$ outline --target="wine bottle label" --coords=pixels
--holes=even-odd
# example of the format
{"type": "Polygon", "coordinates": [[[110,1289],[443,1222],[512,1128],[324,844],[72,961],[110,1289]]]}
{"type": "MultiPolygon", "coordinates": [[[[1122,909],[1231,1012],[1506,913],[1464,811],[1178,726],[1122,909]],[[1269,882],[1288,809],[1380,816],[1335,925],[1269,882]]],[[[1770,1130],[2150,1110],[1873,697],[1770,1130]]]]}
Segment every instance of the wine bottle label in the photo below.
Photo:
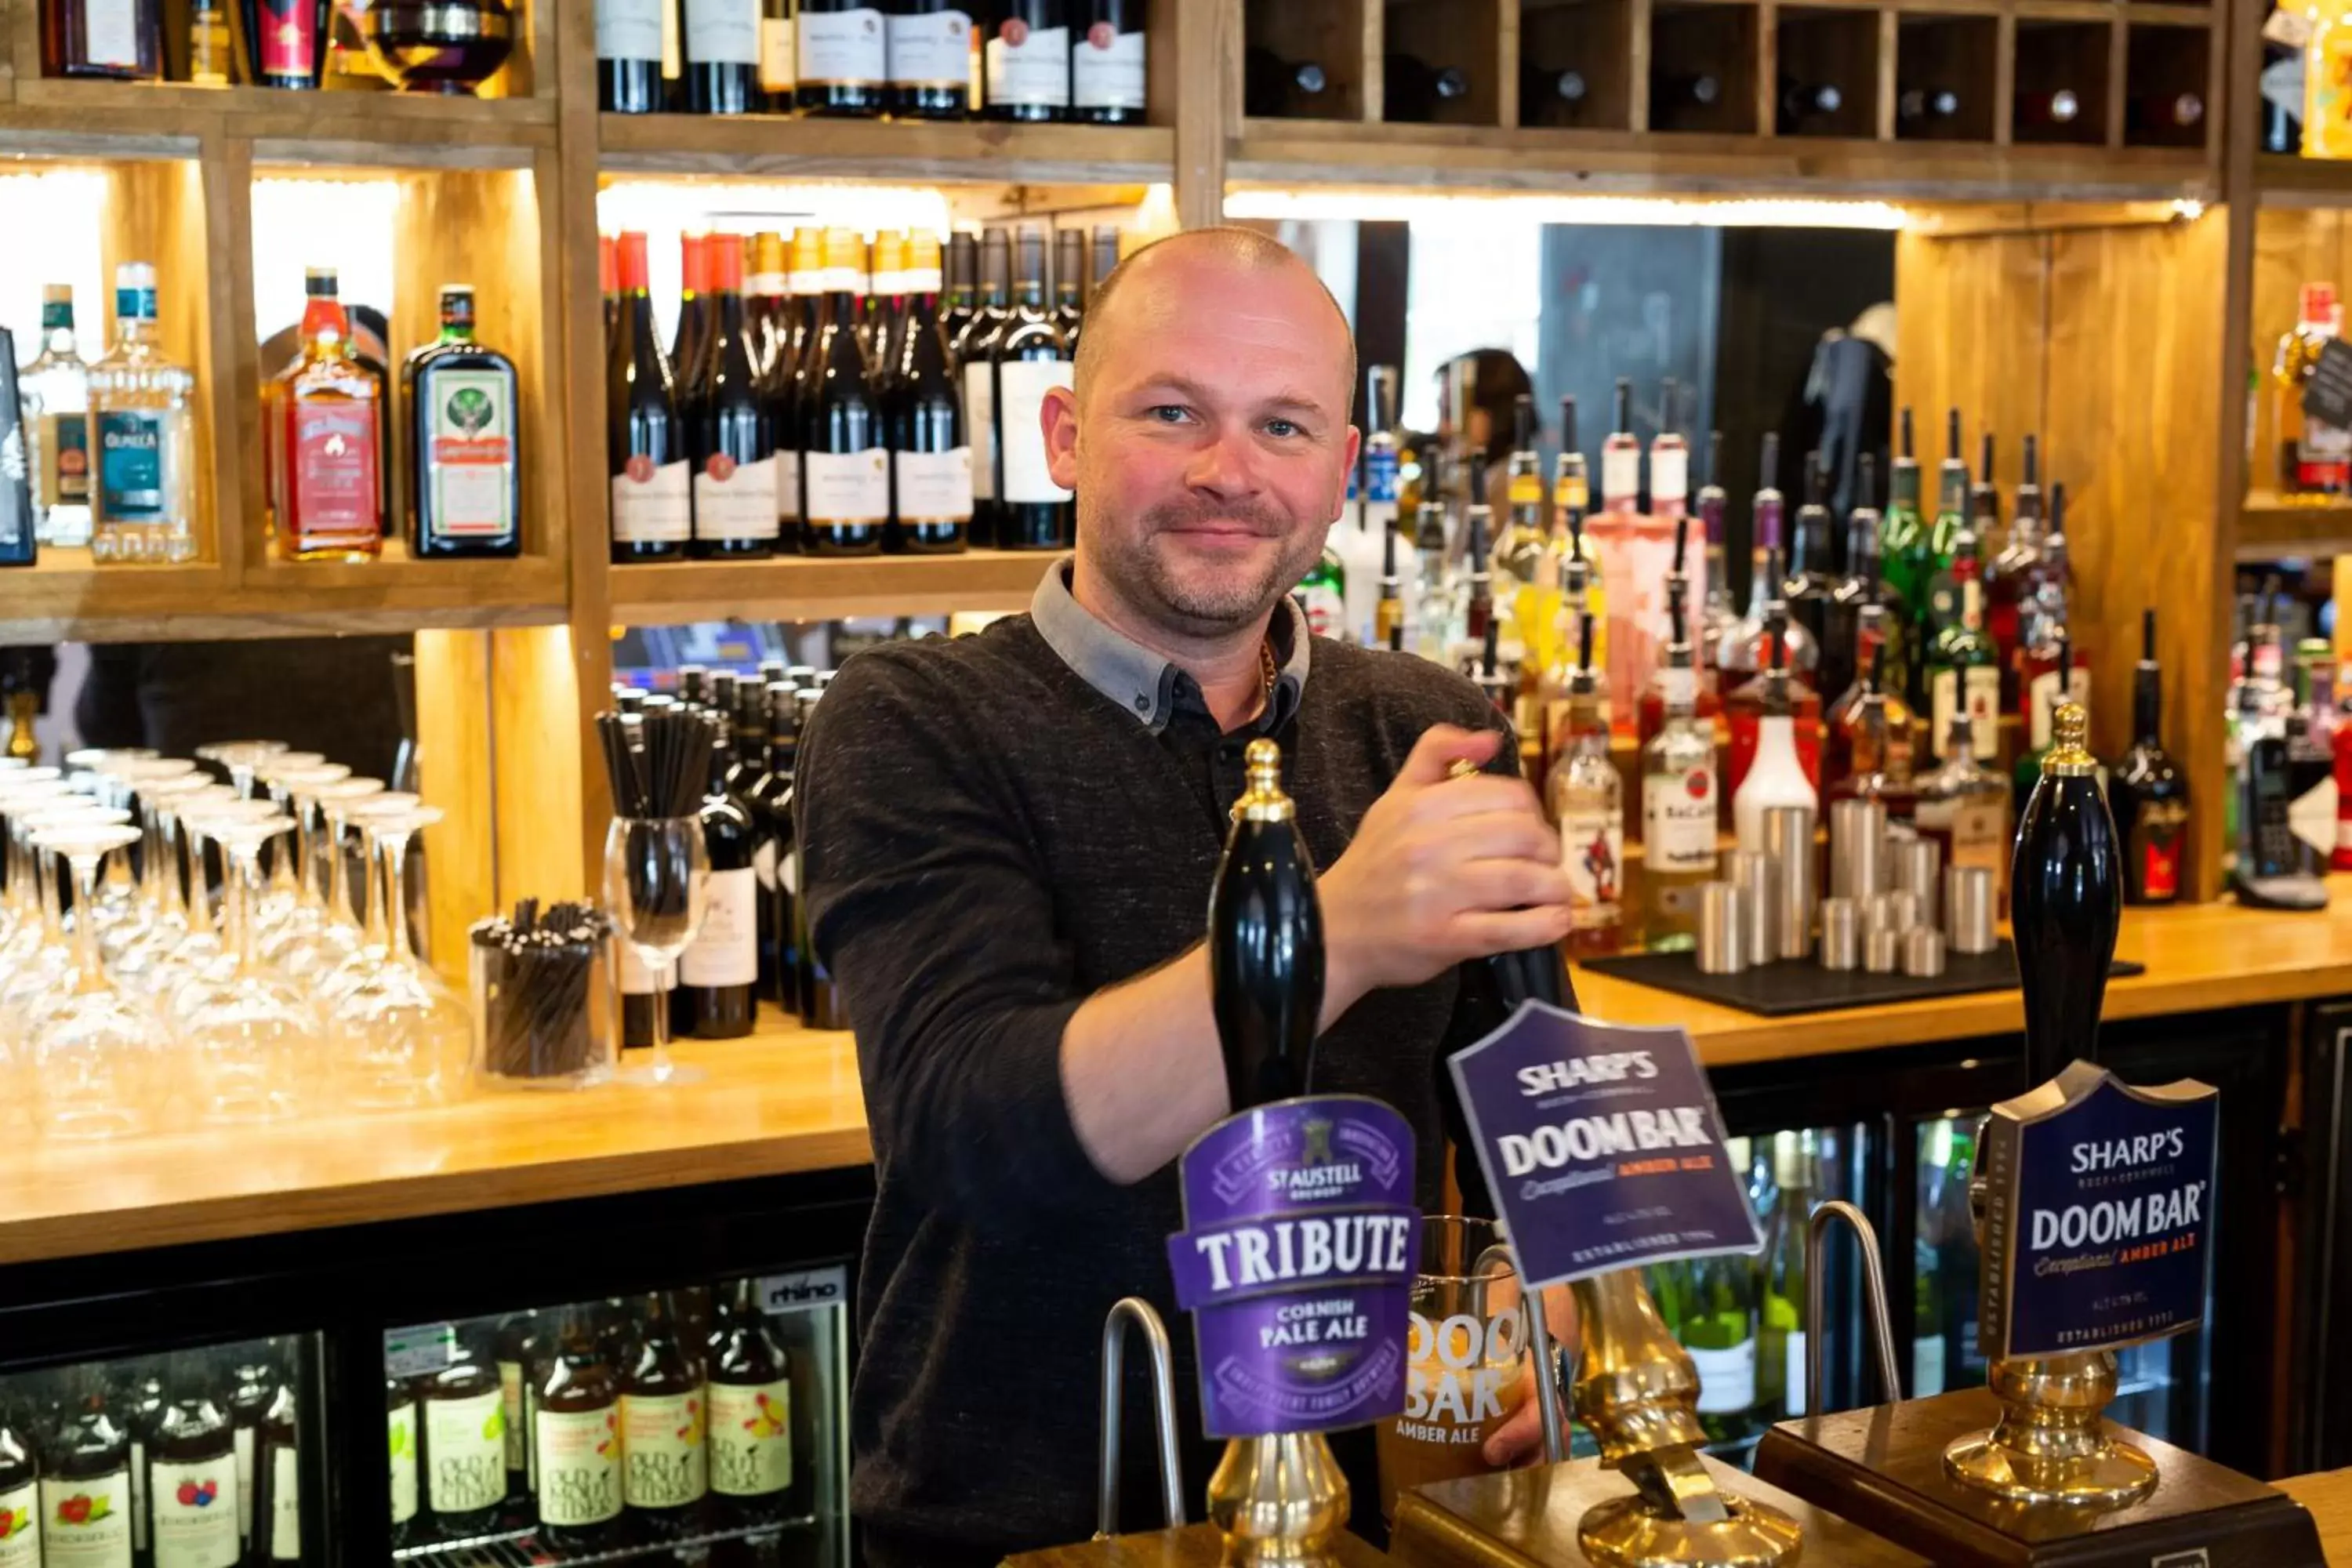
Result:
{"type": "Polygon", "coordinates": [[[961,447],[944,453],[901,451],[894,454],[898,519],[903,526],[922,523],[968,523],[972,513],[973,473],[971,447],[961,447]]]}
{"type": "Polygon", "coordinates": [[[144,1444],[134,1438],[130,1445],[130,1479],[131,1508],[131,1533],[134,1552],[142,1555],[148,1551],[148,1508],[146,1489],[146,1452],[144,1444]]]}
{"type": "Polygon", "coordinates": [[[632,1508],[678,1508],[698,1501],[706,1492],[703,1400],[698,1393],[655,1396],[623,1395],[620,1402],[625,1468],[624,1492],[625,1503],[632,1508]]]}
{"type": "Polygon", "coordinates": [[[1065,26],[1034,28],[1017,17],[1007,17],[987,41],[984,51],[986,96],[988,103],[1058,109],[1069,106],[1071,71],[1069,30],[1065,26]]]}
{"type": "MultiPolygon", "coordinates": [[[[797,28],[790,16],[763,17],[761,23],[759,78],[761,90],[772,93],[790,93],[796,86],[797,28]]],[[[780,293],[785,290],[779,289],[771,291],[780,293]]]]}
{"type": "Polygon", "coordinates": [[[802,456],[807,521],[812,527],[854,524],[877,525],[887,521],[889,514],[889,473],[887,451],[879,447],[847,454],[806,451],[802,456]]]}
{"type": "Polygon", "coordinates": [[[289,1445],[271,1448],[271,1513],[268,1540],[268,1560],[273,1563],[299,1563],[301,1559],[299,1450],[289,1445]]]}
{"type": "Polygon", "coordinates": [[[558,1526],[580,1526],[599,1523],[619,1516],[623,1504],[620,1473],[620,1436],[616,1406],[599,1410],[561,1413],[541,1408],[535,1412],[539,1509],[542,1522],[558,1526]]]}
{"type": "Polygon", "coordinates": [[[693,533],[698,540],[772,540],[778,537],[780,525],[775,468],[772,456],[740,464],[724,452],[712,454],[693,476],[693,533]]]}
{"type": "Polygon", "coordinates": [[[474,1396],[454,1400],[429,1399],[423,1402],[427,1503],[436,1513],[467,1513],[491,1508],[506,1495],[506,1458],[504,1397],[502,1390],[491,1390],[474,1396]]]}
{"type": "Polygon", "coordinates": [[[600,59],[639,61],[661,61],[664,56],[663,0],[594,0],[595,52],[600,59]]]}
{"type": "Polygon", "coordinates": [[[39,479],[39,502],[43,507],[84,505],[89,501],[89,476],[87,415],[79,413],[43,415],[37,427],[42,446],[39,479]]]}
{"type": "Polygon", "coordinates": [[[1946,1384],[1946,1348],[1942,1336],[1938,1333],[1915,1338],[1912,1353],[1912,1398],[1924,1398],[1944,1392],[1946,1384]]]}
{"type": "Polygon", "coordinates": [[[290,487],[295,524],[299,535],[351,536],[378,533],[381,527],[376,458],[376,417],[373,404],[340,401],[297,401],[290,407],[290,487]]]}
{"type": "Polygon", "coordinates": [[[2306,416],[2303,433],[2298,443],[2298,457],[2305,463],[2340,465],[2352,458],[2352,427],[2339,426],[2306,416]]]}
{"type": "Polygon", "coordinates": [[[1808,1409],[1806,1370],[1808,1336],[1804,1331],[1799,1330],[1788,1331],[1785,1342],[1784,1379],[1784,1401],[1786,1416],[1794,1417],[1805,1415],[1808,1409]]]}
{"type": "Polygon", "coordinates": [[[390,1467],[391,1521],[397,1526],[415,1517],[419,1505],[415,1404],[405,1404],[388,1411],[388,1430],[390,1467]]]}
{"type": "Polygon", "coordinates": [[[1980,867],[1992,873],[1996,889],[2005,880],[2011,847],[2005,795],[1996,790],[1979,796],[1957,796],[1939,802],[1921,801],[1916,812],[1919,826],[1942,833],[1947,837],[1947,864],[1954,868],[1980,867]]]}
{"type": "Polygon", "coordinates": [[[755,869],[748,868],[709,873],[707,913],[702,927],[680,957],[678,970],[680,981],[687,986],[731,986],[754,983],[757,973],[757,881],[755,869]]]}
{"type": "Polygon", "coordinates": [[[1072,100],[1081,109],[1117,109],[1140,110],[1146,107],[1146,36],[1140,31],[1119,32],[1110,22],[1097,22],[1074,41],[1071,58],[1072,100]]]}
{"type": "MultiPolygon", "coordinates": [[[[318,29],[325,12],[302,0],[257,0],[260,16],[260,71],[266,76],[311,76],[319,65],[322,47],[318,29]]],[[[134,7],[125,4],[99,6],[130,15],[134,7]]]]}
{"type": "MultiPolygon", "coordinates": [[[[646,965],[634,943],[616,939],[614,944],[618,955],[622,989],[625,994],[651,996],[656,991],[654,973],[646,965]]],[[[673,989],[677,983],[677,966],[675,963],[667,966],[667,984],[673,989]]]]}
{"type": "Polygon", "coordinates": [[[127,0],[99,0],[82,6],[84,58],[89,64],[133,70],[137,69],[140,8],[127,0]]]}
{"type": "Polygon", "coordinates": [[[1613,925],[1617,921],[1622,852],[1622,823],[1617,813],[1570,808],[1561,813],[1562,865],[1570,885],[1570,905],[1572,929],[1590,930],[1613,925]]]}
{"type": "Polygon", "coordinates": [[[711,1384],[709,1388],[709,1446],[711,1490],[723,1495],[743,1497],[767,1496],[782,1490],[791,1484],[793,1465],[789,1383],[782,1382],[751,1385],[711,1384]]]}
{"type": "Polygon", "coordinates": [[[962,10],[889,16],[887,25],[887,80],[896,87],[967,89],[970,77],[970,47],[973,22],[962,10]]]}
{"type": "Polygon", "coordinates": [[[501,1361],[498,1363],[500,1385],[505,1468],[511,1473],[527,1468],[527,1427],[524,1417],[524,1369],[520,1363],[501,1361]]]}
{"type": "Polygon", "coordinates": [[[1686,447],[1653,447],[1650,458],[1650,470],[1653,510],[1662,503],[1685,501],[1687,497],[1688,452],[1686,447]]]}
{"type": "Polygon", "coordinates": [[[628,458],[625,470],[612,479],[612,524],[614,540],[626,543],[682,542],[692,535],[692,509],[688,465],[682,459],[659,466],[640,453],[628,458]]]}
{"type": "Polygon", "coordinates": [[[1554,489],[1555,508],[1563,513],[1572,510],[1580,511],[1589,510],[1590,504],[1589,479],[1582,473],[1557,479],[1554,489]]]}
{"type": "Polygon", "coordinates": [[[128,1471],[121,1471],[91,1479],[43,1479],[39,1481],[41,1561],[45,1568],[131,1568],[132,1554],[128,1471]]]}
{"type": "Polygon", "coordinates": [[[256,1426],[245,1426],[235,1429],[233,1439],[237,1485],[236,1491],[236,1507],[241,1538],[250,1539],[253,1530],[256,1426]]]}
{"type": "Polygon", "coordinates": [[[1730,1415],[1750,1410],[1756,1403],[1757,1346],[1752,1336],[1730,1347],[1718,1349],[1686,1346],[1701,1383],[1696,1405],[1699,1414],[1730,1415]]]}
{"type": "Polygon", "coordinates": [[[2166,901],[2179,898],[2182,840],[2188,816],[2188,807],[2177,801],[2152,801],[2141,805],[2132,827],[2134,858],[2137,865],[2140,898],[2146,901],[2166,901]]]}
{"type": "Polygon", "coordinates": [[[691,63],[755,66],[761,64],[761,10],[758,0],[684,0],[684,41],[687,59],[691,63]]]}
{"type": "Polygon", "coordinates": [[[961,374],[968,438],[974,456],[973,491],[976,500],[992,500],[995,497],[995,384],[992,364],[983,360],[966,363],[961,374]]]}
{"type": "Polygon", "coordinates": [[[1648,773],[1643,780],[1643,841],[1648,868],[1660,872],[1690,873],[1714,870],[1717,862],[1717,800],[1713,763],[1681,773],[1648,773]]]}
{"type": "MultiPolygon", "coordinates": [[[[2054,710],[2061,699],[2059,675],[2055,669],[2046,669],[2034,676],[2029,687],[2027,710],[2029,717],[2029,751],[2042,752],[2051,745],[2054,710]]],[[[2079,664],[2070,670],[2064,699],[2087,707],[2089,697],[2089,671],[2079,664]]]]}
{"type": "Polygon", "coordinates": [[[755,846],[753,859],[753,868],[758,886],[762,893],[772,894],[777,887],[776,879],[779,859],[779,850],[776,839],[772,836],[762,836],[755,846]]]}
{"type": "Polygon", "coordinates": [[[20,1488],[0,1492],[0,1568],[39,1568],[40,1556],[38,1515],[39,1502],[37,1484],[29,1482],[20,1488]]]}
{"type": "Polygon", "coordinates": [[[423,395],[428,399],[432,447],[427,461],[431,498],[430,533],[456,537],[503,537],[512,532],[516,523],[513,507],[516,453],[510,378],[499,372],[448,369],[425,374],[423,395]]]}
{"type": "Polygon", "coordinates": [[[1057,503],[1070,500],[1072,492],[1055,485],[1047,464],[1041,409],[1049,389],[1072,387],[1074,366],[1068,360],[1007,360],[997,366],[1001,402],[998,420],[1003,446],[1003,500],[1008,504],[1057,503]]]}
{"type": "Polygon", "coordinates": [[[784,524],[797,525],[802,514],[803,469],[800,452],[796,449],[780,449],[774,455],[777,507],[781,532],[784,524]]]}
{"type": "Polygon", "coordinates": [[[1364,497],[1371,504],[1397,502],[1400,493],[1399,454],[1393,449],[1384,446],[1369,449],[1365,457],[1364,497]]]}
{"type": "Polygon", "coordinates": [[[1620,448],[1603,447],[1601,471],[1604,506],[1624,503],[1630,505],[1637,495],[1640,488],[1640,449],[1631,446],[1620,448]]]}
{"type": "Polygon", "coordinates": [[[150,1485],[154,1568],[236,1568],[241,1553],[239,1491],[237,1468],[233,1455],[189,1464],[156,1458],[151,1465],[150,1485]]]}
{"type": "Polygon", "coordinates": [[[881,12],[871,5],[850,10],[818,13],[803,8],[799,16],[798,54],[799,81],[803,86],[877,86],[887,79],[887,44],[881,12]]]}
{"type": "Polygon", "coordinates": [[[164,420],[160,413],[137,410],[107,410],[98,414],[100,505],[106,519],[115,521],[161,520],[165,516],[167,501],[163,473],[164,420]]]}

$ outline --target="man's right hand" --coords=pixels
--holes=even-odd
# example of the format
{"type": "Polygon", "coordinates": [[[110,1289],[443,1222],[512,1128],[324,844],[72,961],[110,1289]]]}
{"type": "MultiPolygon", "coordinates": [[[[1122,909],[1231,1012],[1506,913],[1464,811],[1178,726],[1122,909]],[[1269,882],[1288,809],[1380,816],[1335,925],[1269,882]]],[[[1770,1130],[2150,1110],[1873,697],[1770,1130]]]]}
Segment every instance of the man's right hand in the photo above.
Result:
{"type": "Polygon", "coordinates": [[[1486,773],[1455,777],[1457,761],[1485,766],[1505,739],[1500,732],[1437,725],[1424,731],[1388,790],[1367,810],[1348,849],[1318,880],[1327,950],[1326,1026],[1370,989],[1417,984],[1467,959],[1559,942],[1569,931],[1569,887],[1556,831],[1545,821],[1533,790],[1522,780],[1486,773]]]}

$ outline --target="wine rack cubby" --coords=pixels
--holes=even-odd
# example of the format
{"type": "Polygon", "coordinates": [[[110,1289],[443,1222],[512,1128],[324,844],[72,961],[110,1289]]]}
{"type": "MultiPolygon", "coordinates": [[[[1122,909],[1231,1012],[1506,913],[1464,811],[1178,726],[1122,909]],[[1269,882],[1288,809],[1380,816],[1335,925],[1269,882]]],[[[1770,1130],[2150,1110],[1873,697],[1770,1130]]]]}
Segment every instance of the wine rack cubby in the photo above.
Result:
{"type": "Polygon", "coordinates": [[[2133,24],[2127,32],[2125,141],[2132,146],[2199,147],[2204,144],[2211,114],[2208,96],[2211,37],[2206,28],[2133,24]]]}
{"type": "Polygon", "coordinates": [[[1778,135],[1870,139],[1878,122],[1879,16],[1866,10],[1785,8],[1778,10],[1773,109],[1773,125],[1778,135]]]}
{"type": "Polygon", "coordinates": [[[1894,126],[1897,140],[1988,142],[1995,139],[2000,23],[1992,16],[1943,17],[1904,17],[1898,19],[1894,126]]]}
{"type": "Polygon", "coordinates": [[[2110,145],[2108,100],[2113,31],[2111,24],[2022,20],[2018,21],[2012,111],[2012,137],[2021,143],[2110,145]]]}
{"type": "Polygon", "coordinates": [[[1499,10],[1510,0],[1397,0],[1383,6],[1381,118],[1391,123],[1431,123],[1494,127],[1501,122],[1502,82],[1496,68],[1499,10]]]}
{"type": "Polygon", "coordinates": [[[1750,135],[1759,130],[1757,79],[1761,13],[1754,5],[1662,0],[1653,5],[1647,130],[1671,132],[1750,135]]]}
{"type": "Polygon", "coordinates": [[[1522,0],[1518,32],[1519,65],[1518,122],[1522,127],[1624,131],[1630,127],[1633,96],[1623,62],[1631,58],[1633,21],[1630,0],[1522,0]]]}
{"type": "Polygon", "coordinates": [[[1284,4],[1281,0],[1255,0],[1244,6],[1244,110],[1253,118],[1355,121],[1366,119],[1373,100],[1367,89],[1369,76],[1379,67],[1380,52],[1371,47],[1366,26],[1368,7],[1377,15],[1379,0],[1330,0],[1314,5],[1284,4]]]}

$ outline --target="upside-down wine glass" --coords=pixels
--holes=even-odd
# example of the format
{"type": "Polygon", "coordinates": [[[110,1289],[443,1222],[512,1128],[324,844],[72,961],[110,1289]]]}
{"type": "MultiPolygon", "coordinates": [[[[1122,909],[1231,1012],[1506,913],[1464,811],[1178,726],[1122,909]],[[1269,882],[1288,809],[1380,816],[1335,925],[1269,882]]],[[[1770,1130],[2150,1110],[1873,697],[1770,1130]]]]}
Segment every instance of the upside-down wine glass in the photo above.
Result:
{"type": "Polygon", "coordinates": [[[383,957],[334,1002],[329,1024],[341,1100],[359,1109],[390,1109],[431,1103],[450,1094],[460,1084],[470,1052],[471,1023],[466,1005],[410,948],[404,868],[412,836],[443,818],[439,808],[413,805],[405,810],[370,812],[364,828],[382,861],[380,878],[386,925],[383,957]]]}
{"type": "Polygon", "coordinates": [[[706,917],[709,863],[699,817],[635,818],[614,817],[608,831],[604,874],[604,900],[614,920],[617,939],[628,942],[654,983],[652,1059],[644,1067],[625,1067],[614,1076],[623,1082],[672,1084],[698,1081],[703,1072],[674,1063],[669,1053],[669,988],[674,964],[698,933],[706,917]]]}
{"type": "MultiPolygon", "coordinates": [[[[72,991],[47,1006],[33,1022],[31,1056],[37,1116],[47,1135],[59,1139],[136,1134],[152,1126],[167,1042],[160,1023],[143,1001],[112,984],[102,969],[97,921],[86,920],[77,923],[72,991]]],[[[79,906],[86,910],[96,895],[100,863],[108,854],[136,842],[140,830],[125,826],[58,826],[37,833],[37,844],[66,858],[72,871],[79,906]]]]}
{"type": "Polygon", "coordinates": [[[384,963],[391,955],[385,892],[378,858],[377,822],[405,814],[418,806],[418,797],[411,793],[378,789],[373,793],[344,803],[344,817],[359,833],[362,851],[360,862],[365,912],[359,940],[335,966],[326,972],[321,982],[325,996],[332,1003],[384,963]]]}
{"type": "Polygon", "coordinates": [[[274,814],[256,818],[223,815],[209,821],[210,833],[224,847],[230,864],[226,931],[230,964],[197,976],[180,991],[173,1005],[181,1052],[189,1068],[188,1100],[198,1118],[214,1122],[259,1121],[293,1113],[310,1100],[315,1077],[326,1064],[326,1033],[322,1018],[302,992],[261,961],[257,912],[261,887],[260,852],[264,845],[295,826],[290,818],[274,814]]]}

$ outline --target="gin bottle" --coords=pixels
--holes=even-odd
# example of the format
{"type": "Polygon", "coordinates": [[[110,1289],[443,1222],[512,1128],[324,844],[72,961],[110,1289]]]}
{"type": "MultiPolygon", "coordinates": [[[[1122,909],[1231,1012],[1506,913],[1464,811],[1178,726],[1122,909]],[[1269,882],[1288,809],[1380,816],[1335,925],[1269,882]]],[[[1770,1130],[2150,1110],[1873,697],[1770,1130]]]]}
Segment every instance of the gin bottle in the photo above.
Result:
{"type": "Polygon", "coordinates": [[[89,370],[89,430],[96,458],[90,493],[93,558],[101,563],[180,563],[195,555],[193,405],[195,377],[164,353],[159,337],[154,267],[146,262],[124,262],[116,268],[116,339],[109,353],[89,370]]]}
{"type": "Polygon", "coordinates": [[[71,286],[49,283],[43,288],[42,343],[39,354],[21,369],[20,381],[30,451],[40,543],[53,548],[83,548],[90,544],[90,467],[88,428],[89,367],[77,353],[71,286]]]}

